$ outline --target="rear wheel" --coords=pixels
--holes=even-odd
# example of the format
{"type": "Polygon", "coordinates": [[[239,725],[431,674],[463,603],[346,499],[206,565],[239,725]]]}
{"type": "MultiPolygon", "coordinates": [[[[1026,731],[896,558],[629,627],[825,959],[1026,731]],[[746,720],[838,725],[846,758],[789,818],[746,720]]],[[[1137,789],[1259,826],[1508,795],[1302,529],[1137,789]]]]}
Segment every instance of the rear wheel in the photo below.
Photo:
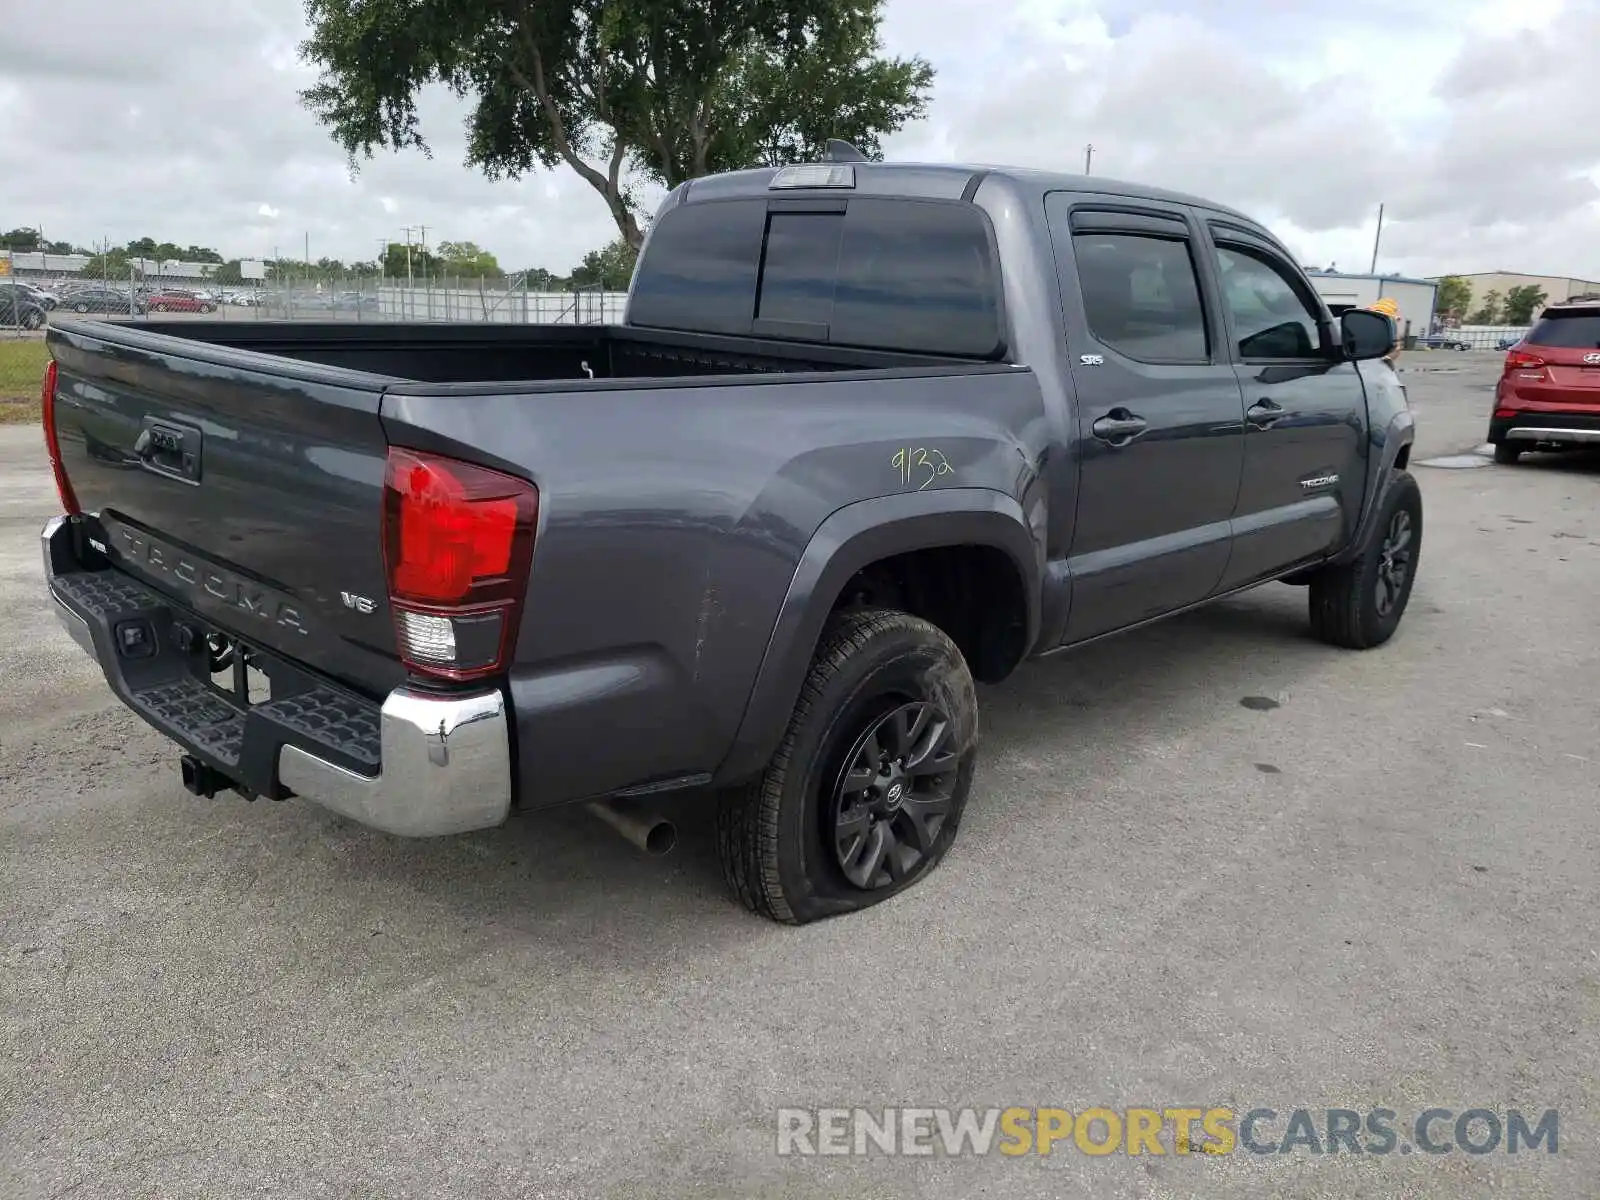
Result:
{"type": "Polygon", "coordinates": [[[80,314],[85,314],[90,311],[89,304],[81,302],[73,305],[73,311],[80,314]]]}
{"type": "Polygon", "coordinates": [[[1497,464],[1506,465],[1515,465],[1524,451],[1513,443],[1503,442],[1494,446],[1494,460],[1497,464]]]}
{"type": "Polygon", "coordinates": [[[936,866],[955,839],[975,771],[978,720],[975,689],[965,661],[954,643],[933,624],[896,610],[862,609],[836,616],[821,640],[783,741],[764,773],[750,784],[722,795],[718,812],[718,844],[725,878],[734,895],[750,910],[777,921],[800,924],[869,907],[915,884],[936,866]]]}
{"type": "Polygon", "coordinates": [[[1349,563],[1322,568],[1310,584],[1309,601],[1311,625],[1318,639],[1345,648],[1364,649],[1383,644],[1392,636],[1403,615],[1413,588],[1421,545],[1423,514],[1420,489],[1409,472],[1395,472],[1360,553],[1349,563]]]}

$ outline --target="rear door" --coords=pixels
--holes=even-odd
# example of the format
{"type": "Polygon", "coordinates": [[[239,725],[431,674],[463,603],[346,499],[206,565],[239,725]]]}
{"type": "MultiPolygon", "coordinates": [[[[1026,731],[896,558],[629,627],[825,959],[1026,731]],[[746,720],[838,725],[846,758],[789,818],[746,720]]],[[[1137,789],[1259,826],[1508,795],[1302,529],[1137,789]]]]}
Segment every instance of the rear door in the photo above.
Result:
{"type": "Polygon", "coordinates": [[[1210,220],[1208,267],[1214,273],[1227,327],[1226,346],[1243,393],[1245,425],[1243,474],[1233,521],[1233,551],[1221,586],[1225,590],[1276,574],[1297,563],[1314,559],[1342,545],[1358,517],[1365,484],[1366,399],[1357,366],[1336,356],[1324,336],[1325,309],[1301,273],[1268,238],[1241,225],[1210,220]]]}
{"type": "Polygon", "coordinates": [[[1077,511],[1068,564],[1073,586],[1065,640],[1079,641],[1198,602],[1214,591],[1228,561],[1230,520],[1239,486],[1243,448],[1240,386],[1208,315],[1203,277],[1197,268],[1198,233],[1185,209],[1150,201],[1125,202],[1086,194],[1053,193],[1045,200],[1068,333],[1067,353],[1077,399],[1080,476],[1077,511]]]}
{"type": "Polygon", "coordinates": [[[92,334],[55,328],[50,342],[59,369],[55,411],[64,467],[83,512],[97,515],[111,561],[224,630],[374,694],[386,690],[405,678],[395,653],[381,540],[381,510],[387,443],[378,413],[385,378],[122,328],[92,334]]]}

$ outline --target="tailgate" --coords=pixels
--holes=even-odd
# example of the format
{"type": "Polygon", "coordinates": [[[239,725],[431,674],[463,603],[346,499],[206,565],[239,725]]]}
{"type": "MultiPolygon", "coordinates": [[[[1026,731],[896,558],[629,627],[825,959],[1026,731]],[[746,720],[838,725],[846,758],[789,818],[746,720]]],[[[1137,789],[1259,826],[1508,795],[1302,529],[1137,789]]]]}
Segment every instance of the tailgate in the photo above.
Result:
{"type": "Polygon", "coordinates": [[[106,551],[117,565],[229,632],[377,695],[405,678],[395,652],[381,540],[381,503],[387,445],[378,413],[383,387],[395,380],[117,326],[107,328],[79,322],[52,329],[49,342],[58,366],[56,421],[63,463],[80,507],[101,520],[106,551]]]}
{"type": "MultiPolygon", "coordinates": [[[[1537,392],[1539,400],[1577,409],[1600,408],[1600,352],[1589,352],[1595,361],[1591,363],[1555,361],[1553,354],[1547,361],[1546,372],[1550,381],[1537,392]]],[[[1579,354],[1568,352],[1563,358],[1579,358],[1579,354]]]]}

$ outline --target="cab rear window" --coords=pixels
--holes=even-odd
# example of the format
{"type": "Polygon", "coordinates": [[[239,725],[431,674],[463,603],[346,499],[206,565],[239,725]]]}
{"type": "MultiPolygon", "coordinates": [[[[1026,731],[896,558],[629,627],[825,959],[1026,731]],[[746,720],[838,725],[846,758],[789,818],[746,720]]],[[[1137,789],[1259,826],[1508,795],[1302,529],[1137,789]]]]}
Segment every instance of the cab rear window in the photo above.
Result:
{"type": "Polygon", "coordinates": [[[843,346],[978,358],[995,358],[1004,352],[999,272],[986,216],[973,205],[855,196],[839,211],[806,211],[793,205],[769,210],[766,198],[690,203],[668,211],[652,233],[634,280],[628,320],[633,325],[697,332],[771,336],[843,346]]]}
{"type": "Polygon", "coordinates": [[[1524,340],[1528,344],[1559,348],[1594,350],[1600,349],[1600,308],[1593,312],[1547,312],[1532,329],[1524,340]]]}

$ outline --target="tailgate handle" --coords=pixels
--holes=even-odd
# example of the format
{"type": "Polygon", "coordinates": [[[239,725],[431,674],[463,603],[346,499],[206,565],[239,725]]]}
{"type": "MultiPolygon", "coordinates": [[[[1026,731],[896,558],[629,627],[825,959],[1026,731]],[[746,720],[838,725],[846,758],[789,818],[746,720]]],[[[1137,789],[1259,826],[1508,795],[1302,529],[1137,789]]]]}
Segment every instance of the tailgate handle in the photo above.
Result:
{"type": "Polygon", "coordinates": [[[146,417],[133,447],[133,453],[143,467],[156,473],[196,483],[200,480],[200,462],[201,432],[197,429],[161,421],[146,417]]]}

